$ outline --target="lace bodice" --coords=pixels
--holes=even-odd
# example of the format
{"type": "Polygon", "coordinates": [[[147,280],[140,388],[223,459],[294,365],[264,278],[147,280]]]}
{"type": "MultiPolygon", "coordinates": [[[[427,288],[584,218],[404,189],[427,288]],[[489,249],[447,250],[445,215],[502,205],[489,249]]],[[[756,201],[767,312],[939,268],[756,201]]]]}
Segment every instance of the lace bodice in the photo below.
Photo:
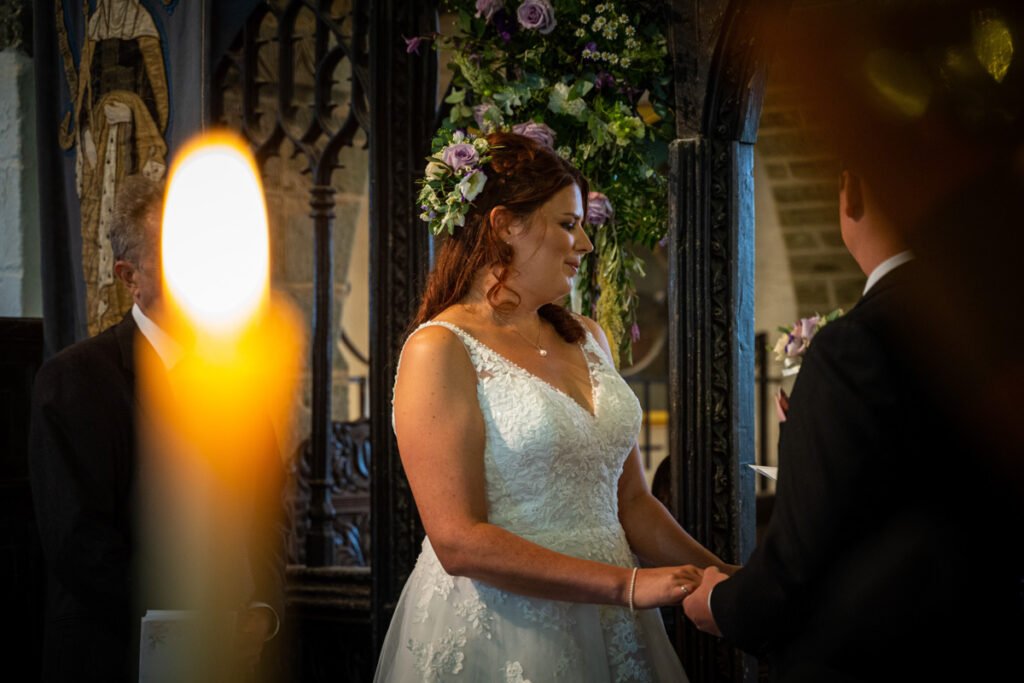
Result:
{"type": "Polygon", "coordinates": [[[588,331],[581,348],[589,370],[594,415],[567,394],[519,366],[453,324],[438,321],[425,324],[443,326],[457,335],[463,342],[478,376],[477,392],[486,432],[484,457],[490,522],[546,546],[558,545],[561,551],[580,556],[593,556],[595,537],[619,531],[617,487],[622,467],[638,433],[641,417],[639,402],[588,331]],[[579,544],[571,542],[571,536],[578,536],[579,544]]]}

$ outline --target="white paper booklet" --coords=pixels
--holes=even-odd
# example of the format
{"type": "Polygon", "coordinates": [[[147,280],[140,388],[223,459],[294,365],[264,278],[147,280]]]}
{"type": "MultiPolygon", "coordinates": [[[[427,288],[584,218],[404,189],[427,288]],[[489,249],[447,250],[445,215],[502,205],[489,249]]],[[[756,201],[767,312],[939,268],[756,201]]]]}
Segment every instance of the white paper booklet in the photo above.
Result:
{"type": "Polygon", "coordinates": [[[777,480],[778,467],[754,465],[748,465],[757,472],[773,480],[777,480]]]}
{"type": "Polygon", "coordinates": [[[208,676],[218,668],[217,660],[229,660],[224,654],[229,652],[233,645],[235,613],[218,613],[214,619],[208,614],[205,619],[201,619],[198,612],[182,610],[148,610],[141,622],[139,665],[139,683],[180,683],[186,681],[219,680],[208,676]]]}

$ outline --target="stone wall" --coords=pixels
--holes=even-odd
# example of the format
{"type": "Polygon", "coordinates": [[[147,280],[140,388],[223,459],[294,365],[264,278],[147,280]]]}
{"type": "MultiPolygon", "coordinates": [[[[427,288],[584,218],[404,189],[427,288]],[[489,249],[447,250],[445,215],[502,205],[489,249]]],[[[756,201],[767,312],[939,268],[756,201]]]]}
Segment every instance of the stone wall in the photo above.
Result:
{"type": "MultiPolygon", "coordinates": [[[[42,317],[38,200],[36,171],[35,108],[35,84],[32,58],[25,53],[23,44],[8,24],[1,21],[4,44],[0,46],[0,317],[42,317]]],[[[3,21],[11,20],[8,13],[3,21]]],[[[9,5],[4,11],[11,12],[9,5]]]]}
{"type": "MultiPolygon", "coordinates": [[[[330,74],[316,73],[316,18],[308,8],[302,8],[295,19],[292,49],[292,107],[283,114],[279,111],[278,86],[280,74],[277,20],[273,12],[266,14],[259,28],[260,44],[256,59],[258,98],[253,112],[246,116],[243,110],[243,89],[237,68],[227,68],[214,86],[223,94],[223,123],[262,142],[274,135],[276,125],[287,131],[275,152],[262,165],[270,231],[272,285],[291,299],[301,312],[307,337],[307,350],[312,347],[315,241],[310,192],[312,186],[310,159],[318,159],[327,141],[322,131],[315,139],[305,139],[316,113],[315,104],[316,79],[330,78],[332,109],[321,122],[332,131],[340,128],[350,112],[352,76],[350,61],[342,59],[330,74]],[[301,140],[306,147],[299,151],[292,140],[301,140]]],[[[333,244],[333,305],[331,320],[333,351],[331,420],[344,422],[361,417],[359,385],[367,379],[368,367],[342,343],[342,329],[362,356],[368,352],[369,327],[368,140],[365,131],[358,130],[351,146],[342,146],[329,183],[336,190],[331,233],[333,244]]],[[[281,447],[290,457],[309,434],[311,422],[311,359],[307,352],[302,390],[292,419],[292,441],[281,447]]],[[[340,5],[335,8],[340,16],[346,9],[340,5]]]]}
{"type": "MultiPolygon", "coordinates": [[[[342,150],[341,167],[335,171],[332,184],[336,189],[333,229],[334,289],[333,327],[332,420],[345,421],[360,417],[358,378],[368,375],[368,368],[343,346],[341,334],[343,327],[360,352],[365,354],[368,348],[368,201],[368,153],[359,146],[342,150]]],[[[307,334],[311,334],[313,317],[314,234],[309,201],[310,181],[299,160],[290,160],[286,149],[267,163],[265,183],[271,235],[272,279],[275,287],[289,295],[303,313],[307,334]]],[[[311,403],[309,362],[307,358],[306,380],[297,416],[297,440],[305,438],[309,431],[311,403]]]]}
{"type": "MultiPolygon", "coordinates": [[[[826,150],[819,132],[803,112],[799,94],[787,76],[784,65],[777,65],[770,71],[756,149],[757,159],[761,167],[758,180],[770,187],[771,201],[759,206],[758,227],[771,218],[763,214],[770,211],[781,230],[796,300],[798,317],[827,312],[839,307],[848,309],[859,297],[866,278],[843,244],[838,221],[838,163],[826,150]]],[[[778,321],[783,325],[793,321],[778,321]]]]}

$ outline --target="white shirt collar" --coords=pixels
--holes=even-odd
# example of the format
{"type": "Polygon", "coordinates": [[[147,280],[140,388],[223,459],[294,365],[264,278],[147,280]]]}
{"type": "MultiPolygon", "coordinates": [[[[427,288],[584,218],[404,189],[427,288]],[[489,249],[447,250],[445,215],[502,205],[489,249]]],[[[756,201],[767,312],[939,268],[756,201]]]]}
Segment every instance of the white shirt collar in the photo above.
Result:
{"type": "Polygon", "coordinates": [[[165,366],[168,370],[174,367],[180,359],[183,353],[182,347],[155,323],[143,313],[137,303],[132,306],[132,315],[140,332],[151,344],[165,366]]]}
{"type": "Polygon", "coordinates": [[[909,261],[913,259],[913,254],[908,250],[895,254],[878,265],[871,273],[867,279],[863,292],[865,294],[881,279],[893,270],[909,261]]]}

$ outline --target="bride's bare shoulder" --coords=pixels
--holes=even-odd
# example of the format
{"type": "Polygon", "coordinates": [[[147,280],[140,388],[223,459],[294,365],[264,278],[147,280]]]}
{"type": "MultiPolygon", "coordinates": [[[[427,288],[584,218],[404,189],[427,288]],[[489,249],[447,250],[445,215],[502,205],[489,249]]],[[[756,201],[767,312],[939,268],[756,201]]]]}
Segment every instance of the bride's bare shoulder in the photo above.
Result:
{"type": "Polygon", "coordinates": [[[440,324],[429,324],[418,327],[408,338],[403,351],[403,360],[422,357],[428,358],[433,357],[439,359],[449,355],[457,355],[466,356],[463,343],[455,330],[440,324]]]}
{"type": "Polygon", "coordinates": [[[461,396],[475,396],[476,372],[466,347],[455,331],[441,325],[426,325],[415,330],[405,344],[396,376],[396,406],[410,399],[415,403],[431,402],[431,396],[435,399],[439,397],[444,401],[454,400],[461,396]]]}

